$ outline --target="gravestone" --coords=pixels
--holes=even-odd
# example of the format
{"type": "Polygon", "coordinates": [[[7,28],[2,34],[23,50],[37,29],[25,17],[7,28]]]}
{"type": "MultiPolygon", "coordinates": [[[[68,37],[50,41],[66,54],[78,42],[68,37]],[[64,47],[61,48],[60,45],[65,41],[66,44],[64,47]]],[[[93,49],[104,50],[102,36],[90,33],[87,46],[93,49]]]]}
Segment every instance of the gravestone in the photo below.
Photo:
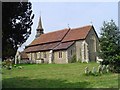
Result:
{"type": "Polygon", "coordinates": [[[102,67],[102,73],[106,73],[106,66],[104,64],[102,67]]]}
{"type": "Polygon", "coordinates": [[[98,68],[98,73],[101,73],[102,75],[102,65],[99,65],[98,68]]]}
{"type": "Polygon", "coordinates": [[[106,67],[106,71],[108,74],[109,70],[109,65],[107,65],[106,67]]]}
{"type": "Polygon", "coordinates": [[[94,75],[96,73],[96,69],[97,68],[93,67],[92,72],[94,75]]]}
{"type": "Polygon", "coordinates": [[[87,67],[85,67],[85,74],[88,74],[89,72],[89,68],[87,67]]]}

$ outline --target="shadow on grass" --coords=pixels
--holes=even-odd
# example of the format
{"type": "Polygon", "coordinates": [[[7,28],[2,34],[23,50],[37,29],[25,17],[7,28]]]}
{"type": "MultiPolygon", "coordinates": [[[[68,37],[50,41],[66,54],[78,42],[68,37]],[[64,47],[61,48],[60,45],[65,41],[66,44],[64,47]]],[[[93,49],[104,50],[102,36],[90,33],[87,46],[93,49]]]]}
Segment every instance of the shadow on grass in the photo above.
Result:
{"type": "Polygon", "coordinates": [[[49,79],[30,79],[26,77],[14,77],[16,78],[12,78],[4,79],[2,83],[2,88],[87,88],[85,87],[89,86],[90,83],[88,82],[81,82],[71,83],[66,81],[68,80],[53,79],[55,80],[49,79]]]}

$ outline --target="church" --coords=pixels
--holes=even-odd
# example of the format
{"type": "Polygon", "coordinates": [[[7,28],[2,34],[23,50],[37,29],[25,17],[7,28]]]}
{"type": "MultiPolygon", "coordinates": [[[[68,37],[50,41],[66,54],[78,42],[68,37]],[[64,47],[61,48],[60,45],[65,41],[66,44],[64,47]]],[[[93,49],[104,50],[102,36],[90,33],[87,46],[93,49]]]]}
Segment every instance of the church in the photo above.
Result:
{"type": "Polygon", "coordinates": [[[44,33],[44,28],[43,30],[41,18],[40,16],[38,26],[36,30],[36,35],[34,40],[27,46],[26,47],[24,51],[26,54],[29,60],[31,60],[40,63],[53,63],[62,64],[69,63],[73,62],[73,57],[75,60],[75,62],[87,62],[87,63],[92,61],[96,61],[96,60],[98,56],[97,52],[99,51],[99,39],[97,34],[93,25],[88,25],[80,27],[74,28],[66,28],[61,30],[57,30],[52,32],[46,33],[44,33]]]}

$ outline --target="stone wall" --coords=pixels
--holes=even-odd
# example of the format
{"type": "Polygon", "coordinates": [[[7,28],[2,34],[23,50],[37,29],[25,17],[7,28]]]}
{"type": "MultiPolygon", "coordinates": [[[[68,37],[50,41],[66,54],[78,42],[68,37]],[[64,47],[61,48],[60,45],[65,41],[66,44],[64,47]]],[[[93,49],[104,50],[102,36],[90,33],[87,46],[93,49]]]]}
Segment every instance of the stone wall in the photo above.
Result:
{"type": "Polygon", "coordinates": [[[77,61],[81,61],[82,59],[82,52],[81,54],[82,50],[82,44],[83,40],[79,40],[75,42],[76,52],[76,57],[77,61]]]}
{"type": "Polygon", "coordinates": [[[67,49],[67,54],[68,62],[71,62],[71,60],[74,55],[76,55],[76,50],[75,43],[67,49]]]}
{"type": "Polygon", "coordinates": [[[41,52],[37,52],[27,53],[29,60],[39,60],[43,59],[45,63],[48,63],[49,59],[49,51],[45,51],[41,52]],[[45,56],[46,53],[46,58],[45,56]]]}
{"type": "Polygon", "coordinates": [[[57,64],[64,63],[68,63],[67,55],[67,51],[65,50],[60,50],[58,51],[54,51],[54,58],[53,63],[59,63],[57,64]],[[62,53],[62,57],[60,59],[59,56],[60,51],[62,53]]]}
{"type": "Polygon", "coordinates": [[[87,37],[86,36],[86,41],[88,45],[88,46],[89,60],[92,61],[96,61],[97,53],[99,49],[99,41],[96,35],[94,30],[93,29],[91,30],[90,31],[87,37]]]}

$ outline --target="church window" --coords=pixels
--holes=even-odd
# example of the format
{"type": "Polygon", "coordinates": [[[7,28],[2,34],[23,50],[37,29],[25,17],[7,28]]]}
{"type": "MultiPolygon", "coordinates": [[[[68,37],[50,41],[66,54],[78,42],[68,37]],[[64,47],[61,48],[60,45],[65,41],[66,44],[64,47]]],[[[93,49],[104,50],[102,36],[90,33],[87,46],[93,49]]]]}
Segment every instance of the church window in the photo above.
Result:
{"type": "Polygon", "coordinates": [[[62,58],[62,51],[59,51],[59,58],[62,58]]]}

